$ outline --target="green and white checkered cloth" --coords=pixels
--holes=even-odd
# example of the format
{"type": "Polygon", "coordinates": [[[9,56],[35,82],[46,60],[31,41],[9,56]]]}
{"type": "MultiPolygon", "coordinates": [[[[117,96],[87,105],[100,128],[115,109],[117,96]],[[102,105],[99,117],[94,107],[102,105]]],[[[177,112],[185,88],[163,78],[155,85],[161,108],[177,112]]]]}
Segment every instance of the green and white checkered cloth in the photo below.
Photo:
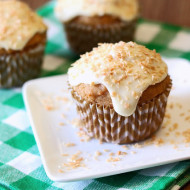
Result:
{"type": "MultiPolygon", "coordinates": [[[[163,166],[131,172],[114,176],[76,182],[62,183],[53,182],[47,177],[43,167],[35,140],[28,119],[20,89],[11,89],[7,90],[3,89],[0,92],[0,176],[0,189],[12,189],[16,190],[20,189],[29,190],[38,190],[42,189],[51,190],[63,189],[68,190],[97,189],[126,190],[131,189],[136,190],[153,189],[157,190],[162,189],[168,189],[172,188],[176,190],[190,180],[190,161],[179,162],[163,166]]],[[[185,58],[190,60],[190,30],[176,26],[167,25],[167,24],[151,22],[143,19],[140,19],[137,30],[136,41],[147,46],[149,49],[155,49],[164,56],[185,58]]],[[[44,66],[42,73],[42,76],[48,76],[65,73],[67,70],[71,62],[76,58],[69,50],[64,36],[63,35],[61,24],[56,20],[53,14],[53,10],[54,2],[52,2],[37,11],[45,20],[49,27],[48,36],[48,41],[46,49],[46,53],[61,56],[68,59],[64,59],[63,63],[54,65],[53,61],[50,66],[44,66]]]]}

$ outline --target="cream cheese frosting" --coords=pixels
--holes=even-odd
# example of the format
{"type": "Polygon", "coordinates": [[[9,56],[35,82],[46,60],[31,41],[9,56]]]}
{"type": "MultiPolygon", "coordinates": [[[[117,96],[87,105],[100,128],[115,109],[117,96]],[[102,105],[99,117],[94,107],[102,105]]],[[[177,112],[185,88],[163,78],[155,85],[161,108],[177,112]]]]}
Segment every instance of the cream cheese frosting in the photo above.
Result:
{"type": "Polygon", "coordinates": [[[125,21],[128,21],[133,19],[136,18],[139,12],[139,7],[138,0],[58,0],[57,5],[56,3],[55,13],[56,15],[61,21],[66,22],[78,16],[96,16],[111,15],[116,16],[120,18],[125,21]]]}
{"type": "Polygon", "coordinates": [[[13,0],[0,0],[0,48],[7,50],[11,49],[12,50],[22,50],[30,39],[37,33],[42,33],[46,31],[47,29],[46,25],[44,24],[42,19],[27,6],[26,4],[19,1],[13,0]]]}
{"type": "Polygon", "coordinates": [[[74,63],[68,72],[68,79],[71,86],[76,86],[82,83],[87,84],[102,84],[106,87],[110,94],[112,101],[114,109],[117,113],[123,116],[129,116],[133,114],[135,110],[139,100],[143,92],[151,85],[153,85],[162,81],[166,78],[168,71],[166,63],[162,59],[160,55],[154,50],[150,50],[141,45],[131,42],[126,43],[124,42],[120,42],[115,44],[100,44],[99,48],[94,48],[92,52],[82,55],[80,59],[74,63]]]}

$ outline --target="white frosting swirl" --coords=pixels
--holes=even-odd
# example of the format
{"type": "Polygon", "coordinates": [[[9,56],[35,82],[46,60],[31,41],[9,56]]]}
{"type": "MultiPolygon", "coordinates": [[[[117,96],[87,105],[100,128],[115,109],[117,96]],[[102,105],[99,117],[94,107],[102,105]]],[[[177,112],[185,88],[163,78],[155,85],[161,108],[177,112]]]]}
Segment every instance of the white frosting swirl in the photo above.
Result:
{"type": "Polygon", "coordinates": [[[133,19],[136,18],[139,12],[139,7],[138,0],[58,0],[55,10],[56,15],[61,21],[66,22],[78,16],[96,16],[111,15],[116,16],[120,18],[125,21],[128,21],[133,19]]]}
{"type": "Polygon", "coordinates": [[[25,4],[21,2],[14,0],[0,0],[0,48],[2,48],[8,50],[22,50],[30,39],[37,33],[41,33],[46,32],[47,28],[43,22],[44,21],[25,4]]]}
{"type": "Polygon", "coordinates": [[[110,94],[112,101],[114,109],[117,113],[123,116],[129,116],[134,113],[139,100],[144,90],[146,90],[149,86],[160,82],[164,80],[168,73],[167,66],[159,54],[142,46],[132,42],[126,43],[120,42],[115,44],[101,44],[98,48],[94,48],[92,52],[82,55],[80,59],[74,63],[68,72],[69,82],[71,86],[76,86],[82,83],[87,84],[102,84],[106,87],[110,94]]]}

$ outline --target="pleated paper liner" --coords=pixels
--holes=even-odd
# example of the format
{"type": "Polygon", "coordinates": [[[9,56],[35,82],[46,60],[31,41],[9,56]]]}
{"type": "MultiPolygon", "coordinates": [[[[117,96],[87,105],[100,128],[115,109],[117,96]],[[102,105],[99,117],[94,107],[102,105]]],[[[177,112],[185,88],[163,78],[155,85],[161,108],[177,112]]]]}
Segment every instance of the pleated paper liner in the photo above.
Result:
{"type": "Polygon", "coordinates": [[[98,46],[98,43],[115,43],[121,41],[127,42],[129,41],[133,41],[134,37],[134,35],[137,19],[134,19],[134,20],[127,22],[122,21],[121,23],[111,24],[113,25],[89,26],[85,25],[72,21],[64,24],[64,26],[66,34],[67,39],[70,46],[73,51],[78,54],[83,54],[92,50],[93,48],[98,46]]]}
{"type": "Polygon", "coordinates": [[[141,105],[137,105],[136,111],[132,115],[128,117],[121,116],[112,109],[108,107],[101,106],[97,104],[88,102],[81,97],[71,88],[71,93],[74,100],[77,106],[77,110],[80,115],[80,118],[84,124],[84,130],[91,136],[102,141],[120,144],[138,142],[146,139],[155,133],[160,127],[163,121],[164,116],[167,103],[167,99],[169,95],[171,89],[172,83],[170,83],[165,91],[148,102],[141,105]]]}
{"type": "Polygon", "coordinates": [[[40,44],[35,47],[31,48],[27,50],[19,51],[2,55],[0,55],[0,87],[3,88],[8,88],[13,87],[20,86],[25,82],[28,80],[38,77],[40,75],[44,52],[45,45],[44,44],[40,44]]]}

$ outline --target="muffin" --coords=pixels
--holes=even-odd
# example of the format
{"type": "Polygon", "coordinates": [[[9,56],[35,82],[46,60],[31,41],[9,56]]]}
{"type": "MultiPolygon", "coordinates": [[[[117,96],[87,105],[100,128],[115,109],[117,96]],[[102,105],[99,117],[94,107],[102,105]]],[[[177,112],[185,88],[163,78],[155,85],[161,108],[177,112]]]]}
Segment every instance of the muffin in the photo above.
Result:
{"type": "Polygon", "coordinates": [[[124,42],[132,41],[134,36],[135,27],[139,13],[139,5],[137,0],[75,0],[58,0],[55,10],[56,15],[59,20],[63,23],[65,30],[67,39],[70,46],[73,51],[79,54],[82,54],[91,51],[93,47],[97,47],[98,43],[102,42],[115,43],[121,41],[126,41],[124,42]]]}
{"type": "Polygon", "coordinates": [[[26,81],[33,78],[39,76],[43,59],[44,51],[46,40],[46,32],[47,28],[40,17],[35,13],[25,4],[21,2],[14,0],[0,0],[0,87],[7,88],[22,85],[26,81]]]}
{"type": "Polygon", "coordinates": [[[150,50],[142,46],[132,42],[121,42],[114,44],[108,43],[102,44],[89,53],[82,55],[80,59],[74,63],[68,72],[69,89],[75,102],[82,121],[84,125],[84,130],[91,136],[103,141],[121,144],[141,141],[153,135],[160,127],[163,121],[167,100],[172,84],[168,71],[166,63],[162,59],[160,55],[154,50],[150,50]]]}

